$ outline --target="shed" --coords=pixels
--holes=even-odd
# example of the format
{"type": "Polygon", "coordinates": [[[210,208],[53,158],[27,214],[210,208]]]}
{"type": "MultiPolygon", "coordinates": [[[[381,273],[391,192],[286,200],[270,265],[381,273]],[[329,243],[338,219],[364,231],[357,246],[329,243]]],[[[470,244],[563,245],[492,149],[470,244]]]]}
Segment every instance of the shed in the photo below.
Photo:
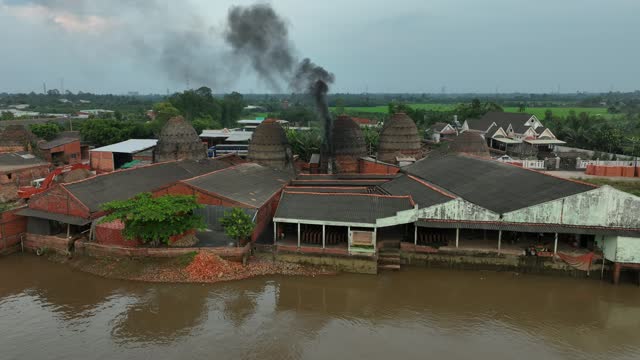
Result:
{"type": "Polygon", "coordinates": [[[90,150],[90,160],[91,168],[99,172],[109,172],[114,171],[120,168],[124,165],[134,160],[140,160],[141,164],[150,163],[153,159],[153,152],[158,140],[154,139],[130,139],[125,141],[98,148],[90,150]]]}

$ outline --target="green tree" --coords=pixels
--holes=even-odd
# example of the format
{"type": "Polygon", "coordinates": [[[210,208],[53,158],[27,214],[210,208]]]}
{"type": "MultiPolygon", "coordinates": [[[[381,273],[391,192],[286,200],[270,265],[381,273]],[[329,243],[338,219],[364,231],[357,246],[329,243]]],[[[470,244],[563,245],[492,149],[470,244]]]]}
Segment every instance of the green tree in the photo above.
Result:
{"type": "Polygon", "coordinates": [[[315,153],[320,153],[322,138],[321,132],[316,127],[308,131],[300,131],[289,129],[286,132],[288,141],[291,147],[292,153],[298,155],[300,159],[306,162],[310,161],[311,155],[315,153]]]}
{"type": "Polygon", "coordinates": [[[549,121],[551,121],[553,118],[553,114],[552,110],[548,109],[545,111],[544,120],[549,121]]]}
{"type": "Polygon", "coordinates": [[[195,196],[175,195],[167,195],[159,197],[154,197],[149,193],[142,193],[129,200],[117,200],[104,204],[101,208],[109,214],[100,222],[107,222],[119,220],[125,224],[123,235],[128,239],[138,239],[144,243],[156,246],[167,243],[172,236],[182,234],[190,230],[203,229],[204,225],[202,217],[194,214],[194,210],[203,207],[196,202],[195,196]]]}
{"type": "Polygon", "coordinates": [[[31,132],[41,139],[50,140],[54,139],[64,128],[60,124],[53,122],[49,122],[42,124],[34,124],[30,125],[31,132]]]}
{"type": "Polygon", "coordinates": [[[238,241],[238,246],[242,242],[248,241],[253,233],[255,225],[250,217],[240,208],[234,208],[230,211],[226,211],[224,217],[220,219],[220,223],[223,227],[226,235],[238,241]]]}
{"type": "Polygon", "coordinates": [[[170,103],[168,102],[161,102],[154,105],[153,110],[155,114],[155,120],[157,128],[161,129],[168,120],[172,118],[181,114],[179,110],[170,103]]]}
{"type": "Polygon", "coordinates": [[[211,118],[211,116],[206,116],[204,117],[199,117],[192,121],[192,125],[198,134],[201,134],[203,130],[208,129],[218,129],[222,127],[220,123],[221,122],[216,121],[211,118]]]}
{"type": "Polygon", "coordinates": [[[142,139],[149,138],[153,138],[154,132],[154,124],[148,124],[130,121],[121,121],[110,119],[90,119],[81,123],[80,128],[81,135],[84,141],[96,146],[103,146],[127,140],[133,138],[142,139]]]}
{"type": "Polygon", "coordinates": [[[4,111],[0,113],[0,120],[13,120],[15,117],[13,113],[8,111],[4,111]]]}
{"type": "Polygon", "coordinates": [[[526,104],[524,103],[520,103],[518,107],[518,111],[521,112],[521,113],[526,111],[526,104]]]}
{"type": "Polygon", "coordinates": [[[221,105],[219,101],[214,98],[211,89],[207,87],[202,87],[196,90],[187,90],[182,93],[178,93],[171,96],[168,101],[173,107],[189,121],[192,121],[198,117],[210,116],[214,119],[221,119],[221,105]]]}
{"type": "Polygon", "coordinates": [[[345,110],[344,99],[340,98],[339,97],[336,101],[336,113],[340,115],[341,115],[345,114],[345,110]]]}
{"type": "MultiPolygon", "coordinates": [[[[240,119],[243,110],[245,106],[244,100],[242,95],[236,92],[233,92],[224,96],[222,103],[222,107],[221,124],[226,127],[230,127],[235,124],[236,121],[240,119]]],[[[213,114],[209,115],[213,117],[213,114]]]]}
{"type": "Polygon", "coordinates": [[[379,141],[380,127],[366,127],[362,129],[367,150],[370,156],[377,152],[379,141]]]}

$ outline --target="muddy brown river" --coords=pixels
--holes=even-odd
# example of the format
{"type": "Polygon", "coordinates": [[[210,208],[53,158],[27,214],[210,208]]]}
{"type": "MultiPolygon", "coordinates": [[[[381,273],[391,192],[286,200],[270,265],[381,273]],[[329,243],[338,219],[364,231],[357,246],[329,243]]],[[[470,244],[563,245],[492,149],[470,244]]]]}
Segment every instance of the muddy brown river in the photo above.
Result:
{"type": "Polygon", "coordinates": [[[501,273],[411,269],[378,275],[341,275],[333,277],[305,278],[268,277],[215,285],[165,285],[106,280],[31,256],[13,255],[0,260],[0,359],[347,359],[546,359],[640,359],[640,288],[631,284],[613,286],[605,282],[501,273]]]}

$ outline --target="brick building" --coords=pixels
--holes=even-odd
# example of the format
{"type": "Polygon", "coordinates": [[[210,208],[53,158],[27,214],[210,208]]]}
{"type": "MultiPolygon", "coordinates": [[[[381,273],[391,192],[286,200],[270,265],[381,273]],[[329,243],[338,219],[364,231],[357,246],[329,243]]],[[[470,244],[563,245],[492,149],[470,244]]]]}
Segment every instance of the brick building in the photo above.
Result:
{"type": "Polygon", "coordinates": [[[49,172],[50,164],[47,162],[33,155],[23,151],[19,152],[0,154],[0,186],[12,184],[19,186],[29,185],[33,180],[45,177],[49,172]]]}
{"type": "Polygon", "coordinates": [[[208,205],[209,212],[205,217],[211,231],[199,234],[199,237],[207,237],[213,242],[226,242],[230,240],[225,237],[218,225],[219,218],[224,215],[224,211],[236,207],[247,209],[247,213],[253,216],[256,224],[252,240],[256,239],[267,231],[277,207],[282,189],[290,182],[292,174],[287,171],[273,169],[254,163],[245,163],[189,179],[180,181],[165,188],[154,191],[156,195],[172,194],[195,195],[200,204],[208,205]]]}
{"type": "MultiPolygon", "coordinates": [[[[63,132],[53,140],[45,142],[39,144],[39,148],[44,158],[48,161],[56,165],[81,163],[83,159],[82,156],[83,150],[80,140],[80,136],[78,132],[63,132]]],[[[89,149],[85,145],[85,149],[89,149]]]]}
{"type": "Polygon", "coordinates": [[[235,165],[242,159],[231,156],[213,160],[193,161],[183,161],[162,163],[108,173],[76,182],[65,184],[60,184],[31,198],[27,209],[22,210],[19,214],[28,217],[29,233],[44,235],[56,234],[65,230],[75,232],[86,230],[88,225],[94,220],[104,215],[101,206],[105,203],[115,200],[125,200],[131,198],[140,193],[153,191],[167,186],[178,181],[191,178],[235,165]],[[64,225],[60,229],[59,224],[64,225]]]}

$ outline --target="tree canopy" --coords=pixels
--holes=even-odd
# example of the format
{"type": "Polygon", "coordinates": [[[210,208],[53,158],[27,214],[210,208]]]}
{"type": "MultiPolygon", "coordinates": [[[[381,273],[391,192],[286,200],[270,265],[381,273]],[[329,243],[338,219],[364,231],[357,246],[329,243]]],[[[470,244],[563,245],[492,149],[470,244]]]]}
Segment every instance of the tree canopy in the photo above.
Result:
{"type": "Polygon", "coordinates": [[[167,244],[171,236],[182,234],[190,230],[204,228],[204,223],[202,217],[194,214],[194,210],[203,207],[196,202],[195,196],[175,195],[167,195],[159,197],[154,197],[149,193],[142,193],[131,199],[113,201],[103,205],[101,209],[109,213],[101,222],[107,222],[118,220],[122,221],[125,226],[123,234],[127,239],[137,239],[143,242],[156,246],[160,244],[167,244]]]}
{"type": "Polygon", "coordinates": [[[225,234],[233,239],[240,241],[249,240],[254,231],[255,225],[249,215],[248,215],[240,208],[233,208],[232,210],[225,212],[224,217],[220,219],[220,223],[224,228],[225,234]]]}
{"type": "Polygon", "coordinates": [[[34,124],[30,125],[31,132],[39,138],[47,140],[51,140],[55,138],[60,132],[64,130],[64,127],[59,124],[55,122],[48,122],[43,124],[34,124]]]}
{"type": "Polygon", "coordinates": [[[154,134],[153,128],[147,124],[139,122],[129,121],[122,121],[111,119],[92,119],[81,122],[80,129],[81,135],[84,141],[96,146],[103,146],[123,141],[134,138],[139,139],[153,138],[154,134]]]}

